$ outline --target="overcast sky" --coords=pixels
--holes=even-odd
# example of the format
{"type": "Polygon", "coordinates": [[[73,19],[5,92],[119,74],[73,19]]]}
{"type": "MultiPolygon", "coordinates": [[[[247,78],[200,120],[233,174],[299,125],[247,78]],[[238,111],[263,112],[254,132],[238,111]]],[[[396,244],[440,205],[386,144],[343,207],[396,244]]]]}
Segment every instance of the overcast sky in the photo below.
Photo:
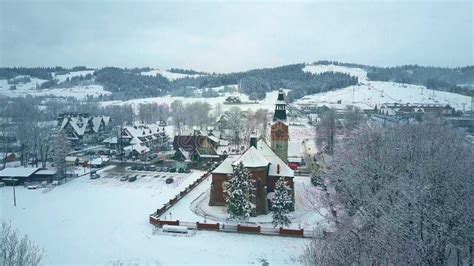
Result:
{"type": "Polygon", "coordinates": [[[299,2],[295,3],[266,1],[254,2],[173,2],[121,1],[10,1],[0,0],[0,66],[68,66],[83,65],[95,67],[108,66],[132,67],[143,66],[163,68],[180,67],[206,71],[225,72],[320,60],[332,60],[384,66],[411,64],[446,66],[461,66],[473,64],[474,43],[473,18],[474,1],[446,1],[361,2],[299,2]]]}

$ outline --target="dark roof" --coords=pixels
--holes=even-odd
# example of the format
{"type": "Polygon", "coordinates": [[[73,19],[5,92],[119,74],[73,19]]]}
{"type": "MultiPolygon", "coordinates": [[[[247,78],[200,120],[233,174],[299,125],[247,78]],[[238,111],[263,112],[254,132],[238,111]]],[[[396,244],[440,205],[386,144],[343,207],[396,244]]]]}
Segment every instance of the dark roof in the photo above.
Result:
{"type": "Polygon", "coordinates": [[[183,149],[184,151],[193,152],[199,149],[197,148],[202,149],[206,148],[207,143],[211,145],[215,148],[218,144],[219,143],[217,143],[207,136],[191,135],[184,135],[180,136],[175,136],[173,142],[173,149],[176,150],[183,149]]]}

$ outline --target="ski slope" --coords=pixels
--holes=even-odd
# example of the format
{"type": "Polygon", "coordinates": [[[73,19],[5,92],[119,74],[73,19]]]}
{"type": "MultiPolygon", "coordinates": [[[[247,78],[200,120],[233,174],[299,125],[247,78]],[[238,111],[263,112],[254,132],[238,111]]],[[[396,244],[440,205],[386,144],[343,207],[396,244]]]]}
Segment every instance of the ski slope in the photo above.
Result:
{"type": "Polygon", "coordinates": [[[313,73],[319,73],[331,71],[345,73],[359,77],[359,84],[336,90],[315,94],[305,96],[295,102],[295,105],[315,105],[333,107],[339,109],[345,108],[346,105],[354,105],[364,109],[371,109],[386,103],[415,104],[413,103],[426,104],[441,104],[446,105],[448,104],[457,110],[466,111],[470,110],[471,101],[471,97],[459,94],[441,91],[437,91],[429,90],[424,86],[381,81],[369,81],[365,70],[358,68],[351,68],[342,66],[330,65],[309,65],[302,70],[313,73]]]}
{"type": "Polygon", "coordinates": [[[330,64],[332,65],[308,65],[303,68],[303,72],[308,72],[314,74],[319,74],[327,72],[344,73],[353,76],[357,77],[359,81],[359,83],[365,83],[368,81],[367,76],[367,72],[364,70],[360,68],[351,68],[343,66],[335,65],[330,64]]]}

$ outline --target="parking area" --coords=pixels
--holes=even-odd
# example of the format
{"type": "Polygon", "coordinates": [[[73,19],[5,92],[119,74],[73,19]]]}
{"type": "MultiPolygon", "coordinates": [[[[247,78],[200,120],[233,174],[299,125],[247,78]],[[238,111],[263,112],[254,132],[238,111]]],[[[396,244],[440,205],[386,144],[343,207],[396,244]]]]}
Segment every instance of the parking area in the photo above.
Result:
{"type": "Polygon", "coordinates": [[[153,189],[156,191],[166,191],[170,193],[174,191],[179,191],[179,188],[187,186],[195,181],[204,171],[192,170],[188,173],[170,172],[164,172],[140,170],[131,170],[130,166],[125,167],[121,166],[110,167],[109,165],[108,169],[100,170],[98,171],[100,178],[92,179],[88,175],[81,178],[86,182],[101,185],[106,185],[111,187],[115,186],[135,188],[142,188],[153,189]]]}

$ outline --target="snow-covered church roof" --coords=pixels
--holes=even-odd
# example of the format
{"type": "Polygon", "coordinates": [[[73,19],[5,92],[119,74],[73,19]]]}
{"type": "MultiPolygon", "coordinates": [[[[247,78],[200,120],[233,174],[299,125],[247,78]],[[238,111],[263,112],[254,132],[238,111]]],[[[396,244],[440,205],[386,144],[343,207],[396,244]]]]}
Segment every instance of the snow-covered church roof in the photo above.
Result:
{"type": "Polygon", "coordinates": [[[263,167],[267,166],[271,162],[265,158],[255,147],[251,146],[249,149],[236,160],[232,163],[233,167],[241,163],[242,162],[245,167],[254,168],[259,167],[263,167]]]}
{"type": "Polygon", "coordinates": [[[264,167],[269,165],[268,176],[274,176],[293,177],[294,173],[292,169],[278,157],[263,139],[262,139],[257,142],[257,146],[256,148],[252,146],[242,155],[231,155],[226,158],[217,168],[212,171],[212,173],[229,174],[233,173],[233,166],[237,165],[238,163],[243,162],[244,166],[251,168],[260,167],[264,167]]]}

